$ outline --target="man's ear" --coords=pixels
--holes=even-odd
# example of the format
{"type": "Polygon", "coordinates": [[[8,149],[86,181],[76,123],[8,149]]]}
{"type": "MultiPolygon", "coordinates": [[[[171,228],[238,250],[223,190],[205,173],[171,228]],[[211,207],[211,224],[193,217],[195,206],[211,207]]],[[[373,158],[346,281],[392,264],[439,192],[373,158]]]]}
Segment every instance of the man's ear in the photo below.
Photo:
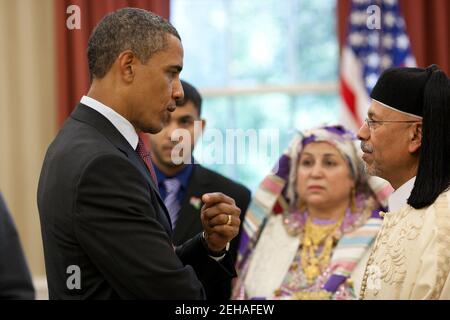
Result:
{"type": "Polygon", "coordinates": [[[118,58],[117,59],[117,64],[121,78],[126,82],[132,82],[135,76],[135,71],[137,58],[134,53],[130,50],[126,50],[119,54],[118,58]]]}
{"type": "Polygon", "coordinates": [[[416,153],[419,149],[421,145],[422,139],[422,123],[417,122],[419,123],[414,123],[411,127],[409,131],[409,140],[410,138],[408,150],[411,153],[416,153]]]}

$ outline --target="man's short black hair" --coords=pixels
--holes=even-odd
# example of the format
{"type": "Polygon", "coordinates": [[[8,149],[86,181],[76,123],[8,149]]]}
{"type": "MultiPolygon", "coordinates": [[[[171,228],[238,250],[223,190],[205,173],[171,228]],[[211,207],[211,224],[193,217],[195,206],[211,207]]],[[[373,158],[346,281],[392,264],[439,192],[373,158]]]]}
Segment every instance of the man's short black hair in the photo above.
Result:
{"type": "Polygon", "coordinates": [[[191,101],[194,105],[198,111],[199,117],[201,114],[202,98],[200,94],[196,88],[187,82],[181,79],[181,83],[183,88],[184,93],[184,97],[182,100],[178,100],[176,104],[178,105],[176,106],[183,106],[189,101],[191,101]]]}
{"type": "Polygon", "coordinates": [[[101,79],[105,76],[121,52],[126,50],[130,50],[134,53],[141,63],[145,64],[150,58],[155,53],[166,49],[167,43],[167,35],[171,34],[179,39],[181,39],[176,29],[165,19],[149,11],[137,8],[123,8],[109,14],[104,17],[98,24],[93,31],[88,42],[87,56],[88,60],[89,72],[91,80],[95,78],[101,79]]]}

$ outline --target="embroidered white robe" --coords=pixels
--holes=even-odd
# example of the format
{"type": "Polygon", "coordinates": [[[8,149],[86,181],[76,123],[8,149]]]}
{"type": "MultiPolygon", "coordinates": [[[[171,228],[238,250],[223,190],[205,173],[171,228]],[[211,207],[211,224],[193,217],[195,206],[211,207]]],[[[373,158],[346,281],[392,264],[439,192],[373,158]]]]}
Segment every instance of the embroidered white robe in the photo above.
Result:
{"type": "Polygon", "coordinates": [[[383,299],[387,300],[408,299],[450,299],[450,190],[441,194],[432,205],[426,208],[417,210],[407,205],[398,211],[386,213],[381,230],[373,247],[372,252],[369,258],[362,284],[361,295],[362,299],[383,299]]]}

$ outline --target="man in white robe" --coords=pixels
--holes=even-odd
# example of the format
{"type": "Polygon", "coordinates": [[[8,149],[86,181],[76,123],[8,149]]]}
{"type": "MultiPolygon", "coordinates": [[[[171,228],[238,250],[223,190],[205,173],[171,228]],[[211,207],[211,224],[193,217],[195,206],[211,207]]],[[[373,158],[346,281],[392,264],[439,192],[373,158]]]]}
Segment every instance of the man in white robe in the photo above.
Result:
{"type": "Polygon", "coordinates": [[[358,132],[366,168],[369,174],[378,176],[389,181],[395,190],[389,201],[389,211],[383,214],[384,218],[383,224],[368,261],[359,296],[363,299],[450,299],[450,154],[450,80],[437,66],[433,65],[425,69],[417,68],[394,68],[386,70],[381,76],[371,94],[372,102],[368,112],[368,118],[358,132]]]}

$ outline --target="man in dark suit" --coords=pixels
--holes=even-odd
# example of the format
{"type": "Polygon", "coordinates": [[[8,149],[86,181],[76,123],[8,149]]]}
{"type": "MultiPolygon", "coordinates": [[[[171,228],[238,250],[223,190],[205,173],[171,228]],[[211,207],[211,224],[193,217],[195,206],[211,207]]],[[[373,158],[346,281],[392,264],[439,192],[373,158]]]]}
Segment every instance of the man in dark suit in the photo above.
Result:
{"type": "Polygon", "coordinates": [[[184,98],[179,76],[183,63],[183,50],[179,35],[170,23],[155,14],[137,8],[124,8],[104,17],[92,33],[88,45],[88,61],[92,82],[88,93],[67,120],[47,151],[38,185],[38,201],[50,299],[203,299],[208,288],[228,282],[235,274],[232,260],[226,246],[238,234],[240,209],[234,205],[234,200],[221,193],[203,194],[202,220],[203,231],[179,247],[172,246],[172,229],[169,216],[157,188],[149,154],[139,136],[140,132],[155,133],[160,132],[170,113],[176,109],[175,101],[184,98]]]}
{"type": "Polygon", "coordinates": [[[31,277],[20,242],[18,234],[3,198],[0,192],[0,299],[23,299],[30,300],[34,299],[35,295],[31,277]]]}
{"type": "MultiPolygon", "coordinates": [[[[153,162],[158,179],[160,193],[166,204],[174,226],[173,239],[174,244],[181,244],[202,230],[199,202],[202,194],[210,192],[221,192],[228,195],[234,199],[241,212],[240,220],[243,221],[250,199],[250,192],[246,187],[231,180],[194,162],[192,156],[196,140],[200,137],[201,131],[205,125],[205,120],[201,118],[202,97],[195,87],[185,81],[181,80],[185,99],[177,101],[177,108],[171,115],[163,130],[155,135],[149,135],[153,156],[153,162]],[[183,161],[172,160],[172,154],[183,161]],[[179,135],[183,137],[180,142],[176,139],[179,135]],[[175,139],[171,141],[173,133],[175,139]]],[[[231,292],[231,281],[221,286],[216,286],[206,294],[209,300],[222,300],[229,299],[231,292]]],[[[239,236],[231,241],[230,250],[231,256],[235,259],[237,255],[239,236]]]]}

